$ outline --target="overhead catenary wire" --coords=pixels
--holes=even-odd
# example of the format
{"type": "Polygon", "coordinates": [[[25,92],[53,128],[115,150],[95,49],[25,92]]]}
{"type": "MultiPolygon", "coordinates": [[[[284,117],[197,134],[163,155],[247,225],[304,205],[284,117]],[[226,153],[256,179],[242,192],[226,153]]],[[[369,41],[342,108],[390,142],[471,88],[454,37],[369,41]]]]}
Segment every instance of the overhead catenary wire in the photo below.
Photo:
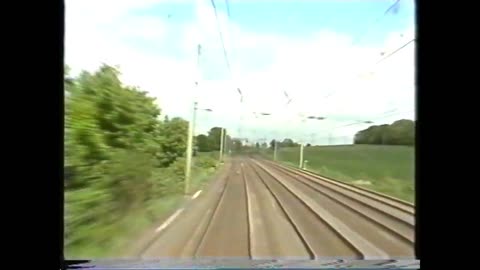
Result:
{"type": "Polygon", "coordinates": [[[227,0],[225,0],[225,2],[227,13],[227,15],[230,19],[231,17],[229,5],[229,1],[227,0]]]}
{"type": "MultiPolygon", "coordinates": [[[[412,38],[412,39],[402,45],[390,53],[378,60],[377,61],[375,64],[375,65],[379,64],[388,58],[392,56],[400,51],[405,48],[414,41],[416,40],[416,38],[412,38]]],[[[324,95],[324,100],[330,97],[335,93],[339,91],[332,91],[325,96],[324,95]]],[[[353,81],[356,77],[348,81],[353,81]]]]}
{"type": "Polygon", "coordinates": [[[414,112],[415,111],[414,109],[410,109],[410,110],[401,111],[393,113],[388,114],[386,115],[380,116],[376,118],[373,118],[373,120],[379,120],[383,119],[397,115],[401,114],[406,113],[414,112]]]}
{"type": "MultiPolygon", "coordinates": [[[[371,28],[387,15],[390,11],[396,8],[398,8],[398,3],[399,5],[400,0],[397,0],[385,10],[383,14],[374,21],[360,37],[360,38],[355,39],[351,44],[351,46],[358,44],[358,43],[366,34],[370,32],[371,28]]],[[[322,98],[324,99],[327,99],[335,93],[337,91],[333,90],[335,91],[330,92],[326,95],[322,98]]],[[[377,63],[384,61],[382,60],[378,62],[377,63]]],[[[291,99],[289,102],[290,103],[291,99]]]]}
{"type": "MultiPolygon", "coordinates": [[[[223,35],[220,28],[215,4],[213,0],[211,0],[213,9],[214,9],[215,14],[217,22],[219,34],[221,37],[222,47],[224,51],[224,57],[225,57],[231,78],[233,78],[232,66],[229,60],[227,51],[224,44],[223,35]]],[[[243,114],[243,110],[241,110],[240,113],[238,128],[238,135],[241,139],[242,137],[242,127],[244,118],[243,114]]],[[[229,1],[225,0],[225,3],[227,14],[228,19],[231,20],[231,15],[229,1]]],[[[240,96],[240,103],[243,104],[244,102],[244,96],[242,91],[240,87],[237,86],[236,90],[240,96]]],[[[230,37],[231,39],[231,34],[230,37]]]]}
{"type": "Polygon", "coordinates": [[[393,4],[388,7],[381,16],[376,19],[375,20],[367,29],[367,30],[360,35],[360,37],[356,38],[352,43],[351,45],[355,45],[359,43],[371,30],[372,27],[380,22],[392,9],[397,8],[400,1],[401,0],[396,0],[393,4]]]}
{"type": "Polygon", "coordinates": [[[221,29],[220,21],[218,17],[217,9],[216,8],[215,1],[213,0],[209,1],[211,2],[213,8],[216,21],[217,25],[217,30],[219,34],[220,41],[222,46],[224,57],[230,76],[231,74],[231,70],[230,63],[227,52],[225,46],[224,38],[223,37],[223,33],[221,29]]]}
{"type": "MultiPolygon", "coordinates": [[[[212,6],[215,12],[217,23],[218,30],[221,42],[222,42],[222,47],[225,60],[229,72],[231,76],[232,74],[231,65],[225,45],[223,37],[224,36],[220,27],[220,24],[214,0],[211,0],[212,6]]],[[[379,60],[376,64],[377,64],[392,56],[412,42],[412,40],[405,44],[391,53],[379,60]]],[[[376,22],[380,20],[384,16],[397,6],[400,1],[401,0],[397,0],[385,11],[382,17],[377,19],[376,22]]],[[[228,18],[231,16],[230,11],[228,0],[225,0],[228,18]]],[[[287,104],[291,102],[292,100],[286,91],[283,91],[287,101],[287,104]]],[[[237,87],[237,91],[241,98],[241,102],[243,102],[243,95],[241,90],[237,87]]],[[[332,91],[327,97],[331,96],[333,93],[332,91]]],[[[239,126],[239,132],[241,129],[239,126]]]]}
{"type": "MultiPolygon", "coordinates": [[[[352,46],[357,44],[359,40],[360,40],[369,32],[373,25],[377,24],[380,20],[384,18],[390,11],[395,9],[398,8],[398,4],[400,3],[400,0],[396,0],[395,2],[386,9],[382,15],[383,16],[378,17],[373,24],[369,26],[365,32],[358,38],[352,42],[352,46]]],[[[335,90],[330,92],[322,98],[325,100],[332,96],[336,92],[335,90]]],[[[380,59],[376,64],[377,64],[389,57],[385,57],[384,59],[380,59]]],[[[408,45],[411,41],[410,42],[404,45],[404,46],[408,45]]],[[[356,78],[358,78],[356,77],[354,78],[352,78],[352,80],[356,78]]],[[[390,56],[394,54],[393,52],[390,56]]]]}
{"type": "MultiPolygon", "coordinates": [[[[221,27],[220,21],[218,15],[217,8],[214,0],[210,0],[214,13],[216,22],[217,24],[217,29],[219,36],[223,52],[224,58],[230,78],[233,78],[233,75],[230,62],[227,51],[225,45],[224,36],[221,27]]],[[[240,102],[243,102],[243,95],[240,89],[238,88],[237,87],[237,91],[240,95],[240,102]]],[[[229,18],[230,16],[230,12],[228,6],[228,2],[226,2],[228,11],[227,11],[229,18]]]]}
{"type": "MultiPolygon", "coordinates": [[[[344,125],[336,126],[321,132],[328,132],[329,134],[328,141],[329,141],[328,145],[332,144],[332,139],[335,138],[346,138],[350,139],[352,137],[347,135],[341,136],[333,136],[332,138],[332,132],[333,132],[338,129],[355,125],[368,124],[371,126],[375,126],[382,125],[377,121],[383,119],[397,115],[414,111],[415,110],[407,110],[397,111],[397,109],[393,109],[393,110],[386,111],[388,112],[382,114],[381,113],[379,117],[370,118],[369,121],[355,121],[355,122],[344,125]],[[384,114],[388,113],[388,115],[384,114]],[[373,120],[375,121],[370,121],[373,120]]],[[[415,119],[411,120],[415,122],[415,119]]]]}
{"type": "Polygon", "coordinates": [[[382,116],[384,114],[386,114],[398,111],[398,108],[394,108],[396,109],[392,109],[387,111],[383,113],[382,112],[382,116]]]}
{"type": "MultiPolygon", "coordinates": [[[[230,72],[231,74],[231,69],[226,50],[224,45],[223,36],[219,25],[218,18],[216,10],[216,6],[214,0],[211,0],[212,6],[214,9],[217,20],[218,27],[220,36],[222,43],[223,48],[226,62],[230,72]]],[[[377,18],[373,24],[376,24],[392,10],[398,7],[400,0],[396,0],[393,4],[388,7],[381,16],[377,18]]],[[[228,0],[225,0],[225,3],[227,12],[227,16],[230,18],[231,16],[229,4],[228,0]]],[[[291,103],[293,99],[289,97],[287,92],[284,89],[283,93],[287,99],[287,104],[291,103]]],[[[370,31],[371,25],[364,34],[362,34],[361,38],[353,42],[352,45],[358,42],[364,35],[370,31]]],[[[336,91],[332,91],[323,98],[326,99],[333,95],[336,91]]],[[[379,63],[392,55],[397,52],[393,52],[388,56],[378,61],[377,63],[379,63]]],[[[236,88],[241,96],[242,96],[240,89],[236,88]]],[[[240,101],[242,102],[243,100],[243,96],[240,101]]],[[[409,44],[404,45],[405,46],[409,44]]]]}
{"type": "MultiPolygon", "coordinates": [[[[214,0],[211,0],[210,2],[213,9],[217,26],[217,31],[219,35],[220,40],[223,52],[223,56],[227,67],[228,73],[231,79],[233,79],[233,74],[230,60],[227,51],[225,44],[224,35],[221,26],[217,10],[217,7],[214,0]]],[[[238,136],[242,138],[243,112],[240,112],[240,116],[239,123],[237,131],[238,131],[238,136]]],[[[240,96],[240,103],[244,103],[244,98],[243,93],[239,87],[236,87],[237,92],[240,96]]],[[[225,1],[225,2],[227,9],[227,14],[228,18],[231,18],[231,15],[228,0],[225,1]]]]}
{"type": "MultiPolygon", "coordinates": [[[[347,124],[333,127],[332,130],[335,129],[339,128],[346,127],[358,124],[364,124],[362,123],[368,124],[365,122],[370,122],[373,120],[378,120],[390,117],[397,115],[414,111],[413,109],[409,109],[400,111],[397,110],[399,109],[392,109],[394,110],[389,110],[383,113],[378,115],[378,117],[369,118],[368,121],[358,120],[352,123],[347,124]]],[[[375,122],[371,122],[373,123],[367,123],[370,124],[375,124],[375,122]]]]}
{"type": "Polygon", "coordinates": [[[398,11],[398,5],[400,1],[401,0],[396,0],[384,13],[385,16],[387,14],[391,11],[389,10],[393,10],[397,9],[398,11]]]}
{"type": "Polygon", "coordinates": [[[412,38],[411,40],[401,46],[378,61],[375,63],[378,64],[388,58],[395,54],[404,48],[408,45],[416,40],[416,38],[412,38]]]}

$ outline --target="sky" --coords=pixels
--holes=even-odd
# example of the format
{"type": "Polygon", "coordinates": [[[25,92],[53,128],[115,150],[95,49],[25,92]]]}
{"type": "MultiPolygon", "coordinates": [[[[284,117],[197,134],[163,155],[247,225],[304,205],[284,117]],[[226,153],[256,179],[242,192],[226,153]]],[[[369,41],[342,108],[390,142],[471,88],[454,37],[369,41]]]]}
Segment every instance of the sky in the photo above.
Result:
{"type": "Polygon", "coordinates": [[[400,0],[386,13],[396,0],[308,1],[294,0],[214,0],[215,10],[209,0],[65,0],[65,62],[71,69],[74,76],[83,70],[94,72],[103,63],[119,66],[123,84],[138,86],[156,98],[163,115],[191,119],[194,99],[198,104],[195,134],[206,133],[212,126],[224,126],[231,136],[254,139],[290,138],[315,144],[338,144],[351,142],[355,132],[367,128],[369,124],[350,124],[369,120],[377,124],[388,124],[400,119],[415,119],[415,53],[414,42],[410,42],[415,36],[415,9],[413,0],[400,0]],[[302,120],[306,116],[321,116],[324,120],[302,120]],[[255,117],[254,112],[271,114],[267,116],[255,117]],[[408,43],[407,45],[384,60],[380,60],[408,43]],[[202,47],[198,56],[198,43],[202,47]],[[242,96],[236,91],[241,88],[242,96]]]}

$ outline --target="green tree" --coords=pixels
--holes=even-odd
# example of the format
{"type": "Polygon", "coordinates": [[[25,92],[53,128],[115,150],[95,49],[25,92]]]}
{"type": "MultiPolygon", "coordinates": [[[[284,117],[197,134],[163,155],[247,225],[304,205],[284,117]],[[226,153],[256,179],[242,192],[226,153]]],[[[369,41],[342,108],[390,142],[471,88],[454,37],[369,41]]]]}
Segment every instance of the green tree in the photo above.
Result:
{"type": "Polygon", "coordinates": [[[160,142],[162,153],[158,156],[160,160],[160,164],[162,167],[166,167],[173,163],[177,158],[185,156],[186,149],[186,145],[188,134],[188,122],[180,118],[176,117],[164,122],[161,129],[161,138],[160,142]]]}
{"type": "Polygon", "coordinates": [[[220,141],[222,130],[222,128],[220,127],[212,127],[208,133],[208,137],[210,142],[212,152],[213,151],[219,151],[220,149],[220,141]]]}
{"type": "Polygon", "coordinates": [[[274,149],[276,141],[277,140],[273,139],[271,140],[269,145],[271,146],[268,146],[272,149],[274,149]]]}
{"type": "Polygon", "coordinates": [[[279,144],[283,147],[294,147],[299,145],[293,141],[293,140],[289,138],[286,138],[279,144]]]}
{"type": "Polygon", "coordinates": [[[145,209],[150,200],[163,196],[167,192],[182,192],[183,167],[186,146],[188,122],[180,118],[159,120],[160,112],[154,98],[148,96],[146,92],[134,87],[124,86],[119,79],[120,73],[116,68],[103,64],[98,70],[92,73],[83,71],[76,78],[70,77],[68,68],[65,68],[65,106],[65,158],[66,242],[67,246],[85,242],[98,241],[107,245],[109,240],[108,234],[102,233],[92,234],[91,226],[101,224],[108,225],[114,223],[128,211],[136,208],[145,209]]]}
{"type": "Polygon", "coordinates": [[[357,144],[373,144],[396,145],[414,145],[415,139],[415,125],[414,121],[402,119],[394,122],[390,125],[371,126],[364,130],[360,131],[355,134],[354,143],[357,144]]]}
{"type": "Polygon", "coordinates": [[[388,144],[397,145],[414,145],[414,122],[410,120],[398,120],[393,123],[386,128],[386,136],[385,140],[388,144]]]}
{"type": "Polygon", "coordinates": [[[210,143],[208,136],[204,135],[205,134],[201,134],[196,137],[196,144],[198,147],[198,151],[203,152],[207,152],[212,151],[210,143]]]}

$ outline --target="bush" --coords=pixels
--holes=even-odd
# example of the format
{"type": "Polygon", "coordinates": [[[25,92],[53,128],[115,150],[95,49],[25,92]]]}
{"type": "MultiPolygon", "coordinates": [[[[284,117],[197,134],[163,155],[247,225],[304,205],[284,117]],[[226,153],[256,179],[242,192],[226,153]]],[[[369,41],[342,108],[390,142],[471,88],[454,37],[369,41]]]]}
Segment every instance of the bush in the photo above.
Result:
{"type": "MultiPolygon", "coordinates": [[[[119,79],[119,71],[112,67],[104,65],[93,73],[83,72],[76,78],[71,78],[66,74],[65,153],[65,244],[69,253],[74,246],[76,251],[88,248],[106,249],[113,239],[112,235],[119,236],[125,230],[129,229],[128,224],[135,221],[127,218],[136,213],[141,220],[146,214],[151,221],[156,218],[160,204],[159,200],[174,202],[184,190],[185,166],[185,154],[187,138],[188,122],[180,118],[159,119],[160,111],[154,99],[139,89],[122,85],[119,79]]],[[[216,160],[211,157],[200,155],[195,161],[193,170],[200,169],[195,174],[204,176],[205,168],[215,168],[216,160]]]]}
{"type": "Polygon", "coordinates": [[[206,169],[215,168],[217,165],[217,160],[210,156],[200,156],[202,157],[198,157],[198,158],[195,162],[195,166],[206,169]]]}

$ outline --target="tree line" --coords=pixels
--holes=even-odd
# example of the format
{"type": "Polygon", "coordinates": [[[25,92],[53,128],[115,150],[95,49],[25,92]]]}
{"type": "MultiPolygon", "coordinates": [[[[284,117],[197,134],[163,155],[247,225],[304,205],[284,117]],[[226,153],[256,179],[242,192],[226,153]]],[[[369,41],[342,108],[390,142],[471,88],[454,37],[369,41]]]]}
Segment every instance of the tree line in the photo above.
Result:
{"type": "MultiPolygon", "coordinates": [[[[282,141],[278,141],[277,143],[277,147],[296,147],[300,146],[300,144],[296,142],[289,138],[286,138],[282,141]]],[[[275,141],[274,139],[270,141],[270,148],[273,149],[274,149],[275,144],[276,140],[275,141]]]]}
{"type": "Polygon", "coordinates": [[[357,132],[354,138],[354,144],[365,144],[388,145],[407,145],[411,146],[415,144],[415,122],[411,120],[402,119],[394,122],[388,126],[388,124],[371,126],[364,130],[357,132]]]}
{"type": "MultiPolygon", "coordinates": [[[[195,137],[195,150],[199,152],[205,152],[220,151],[221,145],[222,127],[214,127],[209,130],[207,134],[200,134],[195,137]]],[[[224,128],[224,147],[228,148],[231,147],[232,139],[228,133],[227,129],[224,128]]]]}
{"type": "MultiPolygon", "coordinates": [[[[105,227],[120,220],[124,214],[138,209],[145,210],[151,221],[155,220],[155,209],[150,208],[154,201],[173,194],[182,194],[184,184],[184,172],[188,122],[180,117],[170,118],[164,115],[156,104],[155,99],[137,87],[123,85],[119,78],[120,72],[117,68],[107,65],[103,65],[93,73],[84,71],[75,77],[69,76],[68,66],[65,70],[65,167],[65,245],[70,246],[97,243],[108,248],[110,236],[100,230],[93,230],[92,226],[99,228],[105,227]]],[[[209,159],[194,164],[208,168],[216,165],[215,160],[209,159]]]]}

